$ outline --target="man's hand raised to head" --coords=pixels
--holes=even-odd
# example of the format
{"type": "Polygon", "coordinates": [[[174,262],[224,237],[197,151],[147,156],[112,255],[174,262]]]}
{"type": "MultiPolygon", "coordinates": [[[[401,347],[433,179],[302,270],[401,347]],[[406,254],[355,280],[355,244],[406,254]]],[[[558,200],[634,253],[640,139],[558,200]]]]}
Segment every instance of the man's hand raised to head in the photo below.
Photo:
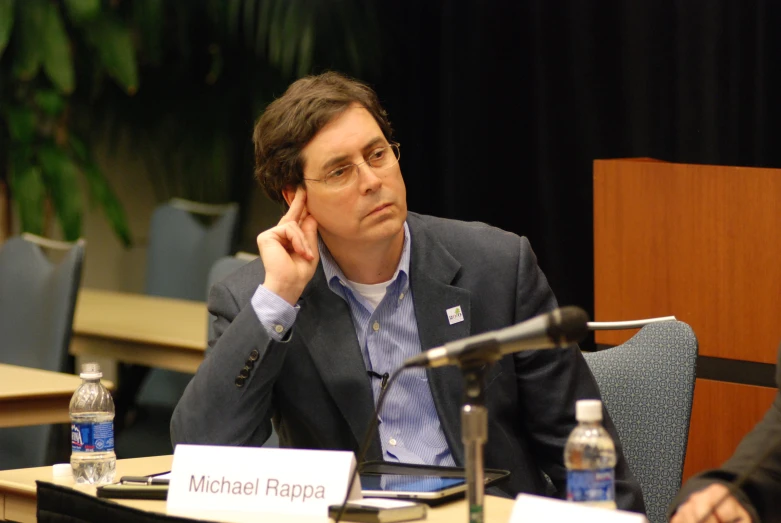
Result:
{"type": "Polygon", "coordinates": [[[752,523],[752,519],[742,505],[734,497],[729,496],[713,510],[716,506],[728,492],[727,487],[721,484],[714,484],[694,493],[684,502],[680,505],[670,523],[752,523]],[[713,514],[708,515],[712,510],[713,514]]]}
{"type": "Polygon", "coordinates": [[[257,238],[259,253],[264,265],[266,274],[263,286],[283,298],[291,305],[295,305],[304,289],[313,276],[319,261],[319,254],[317,244],[317,222],[308,212],[306,205],[306,192],[302,187],[298,187],[289,209],[276,226],[261,233],[257,238]]]}

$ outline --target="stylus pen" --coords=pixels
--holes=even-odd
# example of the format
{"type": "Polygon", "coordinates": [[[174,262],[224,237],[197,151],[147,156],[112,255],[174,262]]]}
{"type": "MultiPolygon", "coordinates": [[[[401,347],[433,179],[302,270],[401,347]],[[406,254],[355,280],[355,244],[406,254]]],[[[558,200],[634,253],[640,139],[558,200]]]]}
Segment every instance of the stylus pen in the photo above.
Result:
{"type": "Polygon", "coordinates": [[[170,480],[166,479],[161,479],[153,477],[141,476],[123,476],[120,480],[120,484],[132,484],[155,485],[168,485],[170,480]]]}

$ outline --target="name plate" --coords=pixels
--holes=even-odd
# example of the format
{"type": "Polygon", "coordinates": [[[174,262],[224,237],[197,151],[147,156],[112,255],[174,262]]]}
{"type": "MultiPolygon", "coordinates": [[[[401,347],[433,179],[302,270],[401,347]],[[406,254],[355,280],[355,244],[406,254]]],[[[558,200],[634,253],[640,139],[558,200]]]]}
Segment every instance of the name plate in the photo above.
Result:
{"type": "Polygon", "coordinates": [[[543,521],[547,523],[571,523],[575,520],[579,523],[648,523],[646,517],[641,514],[627,511],[604,509],[556,499],[526,494],[518,494],[511,516],[510,523],[527,523],[531,521],[543,521]]]}
{"type": "Polygon", "coordinates": [[[193,515],[213,513],[270,513],[327,517],[329,504],[341,504],[350,486],[350,500],[362,498],[358,478],[351,487],[348,483],[356,464],[353,452],[194,445],[178,444],[174,453],[167,502],[167,513],[174,515],[193,515]]]}

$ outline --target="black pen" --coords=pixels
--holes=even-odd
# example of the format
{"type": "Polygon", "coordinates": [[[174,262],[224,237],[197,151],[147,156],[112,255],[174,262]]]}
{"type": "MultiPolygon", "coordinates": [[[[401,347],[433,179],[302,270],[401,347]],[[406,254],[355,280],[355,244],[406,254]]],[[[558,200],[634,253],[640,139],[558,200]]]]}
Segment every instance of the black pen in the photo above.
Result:
{"type": "Polygon", "coordinates": [[[131,484],[154,485],[169,485],[169,479],[160,479],[155,477],[139,476],[123,476],[120,480],[120,484],[131,484]]]}

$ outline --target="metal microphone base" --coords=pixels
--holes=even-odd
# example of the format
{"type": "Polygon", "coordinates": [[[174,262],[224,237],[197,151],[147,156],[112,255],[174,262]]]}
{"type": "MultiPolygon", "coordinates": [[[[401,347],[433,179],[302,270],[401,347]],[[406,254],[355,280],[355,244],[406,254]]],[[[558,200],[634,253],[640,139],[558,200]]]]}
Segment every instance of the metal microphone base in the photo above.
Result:
{"type": "Polygon", "coordinates": [[[465,472],[467,484],[468,523],[484,523],[484,493],[485,489],[483,452],[484,446],[487,441],[487,410],[484,404],[484,393],[485,371],[492,365],[483,361],[462,363],[461,369],[464,381],[464,399],[461,411],[462,437],[465,453],[465,472]]]}

